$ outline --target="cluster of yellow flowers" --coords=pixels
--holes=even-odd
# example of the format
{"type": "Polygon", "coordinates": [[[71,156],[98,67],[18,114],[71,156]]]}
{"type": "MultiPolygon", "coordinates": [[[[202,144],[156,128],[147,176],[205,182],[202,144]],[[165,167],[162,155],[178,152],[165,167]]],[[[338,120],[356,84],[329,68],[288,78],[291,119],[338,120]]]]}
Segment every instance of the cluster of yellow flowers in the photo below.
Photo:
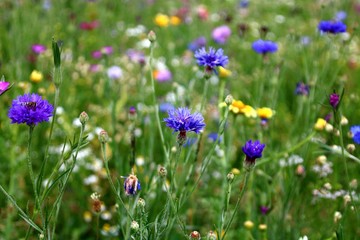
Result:
{"type": "Polygon", "coordinates": [[[179,17],[175,16],[171,16],[169,17],[168,15],[159,13],[155,16],[154,21],[155,24],[160,27],[166,27],[170,25],[172,25],[176,26],[180,24],[181,23],[181,19],[179,17]]]}
{"type": "Polygon", "coordinates": [[[270,108],[266,107],[259,108],[255,109],[251,106],[244,103],[240,100],[233,100],[231,104],[229,106],[229,110],[235,114],[242,114],[249,118],[254,118],[259,117],[259,118],[268,120],[268,119],[272,118],[275,113],[275,111],[270,108]]]}

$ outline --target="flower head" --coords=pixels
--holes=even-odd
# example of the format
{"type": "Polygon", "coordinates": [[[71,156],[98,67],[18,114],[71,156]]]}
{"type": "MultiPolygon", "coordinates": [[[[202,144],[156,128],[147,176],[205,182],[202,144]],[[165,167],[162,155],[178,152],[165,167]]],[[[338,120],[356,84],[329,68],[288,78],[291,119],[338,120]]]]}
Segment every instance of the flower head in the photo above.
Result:
{"type": "Polygon", "coordinates": [[[274,111],[270,108],[265,107],[263,108],[258,108],[257,111],[257,115],[262,119],[268,119],[272,118],[272,117],[274,113],[274,111]]]}
{"type": "Polygon", "coordinates": [[[171,80],[172,78],[172,74],[170,70],[166,69],[161,69],[159,70],[155,70],[153,73],[155,79],[160,82],[166,82],[171,80]]]}
{"type": "Polygon", "coordinates": [[[109,68],[108,67],[107,74],[110,79],[118,79],[122,77],[123,73],[122,69],[118,66],[113,66],[109,68]]]}
{"type": "Polygon", "coordinates": [[[356,144],[360,144],[360,125],[355,125],[351,127],[350,130],[351,133],[354,141],[356,144]]]}
{"type": "Polygon", "coordinates": [[[309,85],[306,84],[302,82],[298,82],[296,85],[295,94],[297,95],[308,96],[309,94],[310,89],[309,85]]]}
{"type": "Polygon", "coordinates": [[[128,195],[134,195],[138,192],[137,191],[141,189],[140,183],[135,175],[131,174],[125,179],[124,184],[125,194],[128,195]]]}
{"type": "Polygon", "coordinates": [[[188,49],[194,52],[199,49],[203,47],[205,47],[206,43],[207,42],[205,37],[201,36],[203,37],[200,37],[194,40],[188,45],[188,49]]]}
{"type": "Polygon", "coordinates": [[[228,57],[223,54],[223,50],[221,48],[217,50],[216,50],[212,47],[209,48],[209,52],[206,52],[206,51],[205,47],[202,48],[197,50],[194,55],[196,59],[198,64],[201,66],[205,66],[207,70],[211,71],[211,69],[215,71],[215,67],[220,67],[218,66],[224,67],[228,62],[228,57]]]}
{"type": "Polygon", "coordinates": [[[1,81],[0,82],[0,96],[8,90],[9,90],[10,86],[10,83],[9,82],[1,81]]]}
{"type": "Polygon", "coordinates": [[[170,21],[169,17],[167,15],[163,14],[160,14],[160,13],[156,15],[154,19],[154,22],[157,26],[162,27],[167,27],[169,25],[170,21]]]}
{"type": "Polygon", "coordinates": [[[190,110],[187,108],[179,108],[177,109],[172,109],[168,111],[168,113],[169,117],[164,119],[164,121],[168,127],[172,128],[175,132],[179,132],[178,138],[178,142],[181,146],[185,143],[186,139],[186,133],[190,131],[192,131],[198,134],[205,126],[204,120],[203,116],[199,113],[197,113],[191,114],[190,110]]]}
{"type": "Polygon", "coordinates": [[[320,32],[335,34],[342,33],[346,32],[346,28],[347,28],[345,24],[340,21],[334,21],[331,20],[327,21],[320,21],[319,25],[318,23],[318,28],[320,32]]]}
{"type": "Polygon", "coordinates": [[[42,99],[42,97],[36,94],[26,94],[18,97],[17,99],[13,100],[11,108],[9,109],[8,116],[12,121],[11,123],[16,123],[18,124],[25,123],[30,126],[33,126],[45,121],[49,121],[49,119],[53,114],[53,106],[46,100],[42,99]]]}
{"type": "Polygon", "coordinates": [[[337,109],[338,105],[340,101],[340,96],[338,94],[334,93],[332,93],[329,98],[329,102],[331,106],[335,109],[337,109]]]}
{"type": "Polygon", "coordinates": [[[36,54],[40,54],[46,51],[46,46],[39,44],[33,44],[31,48],[34,53],[36,54]]]}
{"type": "Polygon", "coordinates": [[[275,52],[278,50],[278,45],[274,42],[266,40],[258,39],[260,40],[254,41],[252,45],[252,49],[256,52],[260,54],[274,53],[275,52]]]}
{"type": "Polygon", "coordinates": [[[231,34],[231,30],[228,26],[224,25],[219,27],[218,27],[213,30],[212,33],[212,37],[215,42],[221,44],[225,44],[227,41],[231,34]]]}
{"type": "Polygon", "coordinates": [[[79,26],[80,28],[80,29],[84,30],[91,31],[98,27],[99,26],[99,22],[96,20],[89,22],[81,22],[79,26]]]}
{"type": "Polygon", "coordinates": [[[318,130],[323,130],[325,127],[327,123],[327,122],[326,120],[322,118],[318,118],[314,126],[315,129],[318,130]]]}
{"type": "Polygon", "coordinates": [[[246,158],[244,162],[244,166],[248,169],[255,164],[255,160],[262,157],[262,153],[265,147],[265,144],[261,144],[260,141],[257,140],[253,142],[254,141],[250,140],[246,142],[246,143],[242,148],[242,150],[246,156],[246,158]]]}
{"type": "Polygon", "coordinates": [[[30,75],[30,80],[35,83],[37,83],[41,82],[43,78],[43,74],[39,71],[35,70],[33,70],[30,75]]]}

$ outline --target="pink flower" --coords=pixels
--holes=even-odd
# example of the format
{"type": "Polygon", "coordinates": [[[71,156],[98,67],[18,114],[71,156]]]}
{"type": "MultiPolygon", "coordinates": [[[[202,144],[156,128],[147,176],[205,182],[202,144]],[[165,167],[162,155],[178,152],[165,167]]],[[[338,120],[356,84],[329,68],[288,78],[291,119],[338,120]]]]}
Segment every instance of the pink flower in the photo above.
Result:
{"type": "Polygon", "coordinates": [[[95,20],[91,22],[84,22],[80,23],[79,28],[80,26],[80,29],[89,31],[93,30],[99,26],[99,22],[95,20]]]}
{"type": "Polygon", "coordinates": [[[231,34],[231,30],[228,26],[224,25],[219,27],[218,27],[213,30],[212,33],[212,37],[215,42],[221,44],[225,44],[227,41],[231,34]]]}
{"type": "Polygon", "coordinates": [[[9,82],[1,81],[0,82],[0,96],[8,90],[9,90],[10,86],[10,83],[9,82]]]}

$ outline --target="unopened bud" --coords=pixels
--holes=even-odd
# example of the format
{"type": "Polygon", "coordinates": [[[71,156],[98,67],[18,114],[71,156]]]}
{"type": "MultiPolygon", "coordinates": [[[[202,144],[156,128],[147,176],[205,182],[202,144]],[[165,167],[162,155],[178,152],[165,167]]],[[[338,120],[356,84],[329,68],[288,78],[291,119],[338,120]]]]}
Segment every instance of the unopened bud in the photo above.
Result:
{"type": "Polygon", "coordinates": [[[128,118],[131,120],[135,120],[137,116],[137,112],[135,106],[134,108],[133,106],[129,108],[128,114],[128,118]]]}
{"type": "Polygon", "coordinates": [[[337,223],[339,222],[342,217],[342,214],[338,211],[337,210],[334,214],[334,222],[337,223]]]}
{"type": "Polygon", "coordinates": [[[244,222],[244,226],[247,230],[251,230],[254,226],[254,223],[252,221],[248,220],[244,222]]]}
{"type": "Polygon", "coordinates": [[[167,171],[165,167],[161,166],[160,167],[158,171],[158,172],[161,178],[162,176],[163,178],[166,177],[167,173],[167,171]]]}
{"type": "Polygon", "coordinates": [[[82,125],[85,125],[86,123],[89,119],[89,118],[88,114],[84,111],[80,114],[79,119],[82,125]]]}
{"type": "Polygon", "coordinates": [[[347,194],[343,197],[344,201],[345,206],[346,205],[351,202],[351,198],[350,195],[347,194]]]}
{"type": "Polygon", "coordinates": [[[155,32],[151,30],[148,34],[148,38],[151,43],[152,41],[152,43],[156,41],[156,36],[155,32]]]}
{"type": "Polygon", "coordinates": [[[340,122],[341,125],[347,125],[348,123],[348,119],[346,117],[342,116],[340,122]]]}
{"type": "Polygon", "coordinates": [[[321,165],[325,164],[327,160],[327,157],[324,155],[320,155],[322,156],[317,157],[316,162],[317,160],[317,164],[318,163],[321,165]]]}
{"type": "Polygon", "coordinates": [[[134,221],[132,221],[130,227],[134,232],[135,230],[135,232],[139,230],[139,226],[138,222],[134,221]]]}
{"type": "Polygon", "coordinates": [[[102,206],[100,199],[100,195],[97,193],[95,192],[91,194],[92,204],[92,208],[93,212],[98,213],[102,212],[101,211],[101,204],[102,206]]]}
{"type": "Polygon", "coordinates": [[[215,232],[211,231],[209,231],[207,235],[207,239],[210,240],[217,240],[217,236],[215,232]]]}
{"type": "Polygon", "coordinates": [[[99,139],[101,143],[105,143],[109,141],[109,137],[107,132],[105,130],[101,130],[99,134],[99,139]]]}
{"type": "Polygon", "coordinates": [[[145,200],[143,198],[139,198],[137,202],[137,207],[144,208],[146,204],[145,200]]]}
{"type": "Polygon", "coordinates": [[[234,100],[233,96],[231,95],[227,95],[225,99],[225,103],[229,106],[231,105],[234,100]]]}
{"type": "Polygon", "coordinates": [[[305,175],[305,167],[302,165],[298,165],[296,169],[296,175],[301,176],[305,175]]]}
{"type": "Polygon", "coordinates": [[[349,185],[352,189],[357,189],[358,185],[358,183],[357,179],[353,179],[353,181],[352,179],[349,185]]]}
{"type": "Polygon", "coordinates": [[[266,231],[267,229],[267,225],[265,224],[260,224],[259,227],[258,227],[260,231],[266,231]]]}
{"type": "Polygon", "coordinates": [[[201,236],[199,232],[197,231],[192,231],[190,234],[190,239],[194,239],[198,240],[201,239],[201,236]]]}
{"type": "Polygon", "coordinates": [[[332,125],[328,123],[325,125],[325,130],[328,132],[333,132],[334,129],[332,125]]]}
{"type": "Polygon", "coordinates": [[[227,180],[230,182],[232,182],[234,178],[234,173],[231,172],[227,174],[227,180]]]}
{"type": "Polygon", "coordinates": [[[348,144],[347,147],[346,146],[348,152],[353,153],[354,152],[356,148],[354,144],[348,144]]]}

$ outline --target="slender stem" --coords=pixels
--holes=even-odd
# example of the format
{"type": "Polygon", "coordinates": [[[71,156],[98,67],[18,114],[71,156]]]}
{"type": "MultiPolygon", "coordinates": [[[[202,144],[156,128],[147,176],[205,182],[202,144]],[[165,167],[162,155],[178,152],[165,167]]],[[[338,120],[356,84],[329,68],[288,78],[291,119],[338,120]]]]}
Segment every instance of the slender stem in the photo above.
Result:
{"type": "Polygon", "coordinates": [[[171,171],[171,188],[176,194],[176,182],[175,175],[177,168],[178,164],[182,149],[182,145],[180,144],[179,143],[178,148],[176,154],[174,167],[173,168],[171,171]]]}
{"type": "Polygon", "coordinates": [[[219,232],[220,233],[222,233],[224,226],[224,224],[226,220],[226,215],[228,208],[231,194],[232,180],[228,180],[228,185],[225,196],[226,196],[224,203],[224,205],[221,216],[220,217],[220,222],[219,227],[220,225],[219,232]]]}
{"type": "Polygon", "coordinates": [[[154,43],[151,43],[150,50],[150,58],[149,62],[150,68],[150,73],[152,92],[152,96],[153,104],[155,109],[155,113],[156,121],[159,132],[163,150],[165,155],[165,161],[168,165],[170,161],[169,157],[170,159],[169,153],[165,145],[164,135],[163,134],[160,121],[159,112],[159,107],[156,100],[156,95],[154,79],[153,74],[153,53],[154,43]]]}
{"type": "Polygon", "coordinates": [[[205,83],[203,92],[202,99],[200,107],[200,113],[202,112],[206,104],[207,96],[207,94],[209,86],[209,80],[206,76],[205,79],[205,83]]]}
{"type": "Polygon", "coordinates": [[[126,207],[125,204],[120,195],[117,191],[115,186],[111,178],[111,176],[108,165],[108,161],[106,155],[106,143],[101,143],[101,147],[103,156],[103,159],[108,180],[110,184],[112,190],[116,197],[119,201],[125,210],[127,214],[130,218],[131,220],[135,220],[134,219],[129,211],[126,207]]]}
{"type": "Polygon", "coordinates": [[[222,236],[220,234],[220,240],[224,240],[227,232],[236,214],[239,209],[240,203],[242,198],[244,194],[250,172],[246,170],[242,185],[242,189],[241,190],[240,195],[235,206],[235,208],[232,214],[228,224],[227,225],[222,236]]]}

